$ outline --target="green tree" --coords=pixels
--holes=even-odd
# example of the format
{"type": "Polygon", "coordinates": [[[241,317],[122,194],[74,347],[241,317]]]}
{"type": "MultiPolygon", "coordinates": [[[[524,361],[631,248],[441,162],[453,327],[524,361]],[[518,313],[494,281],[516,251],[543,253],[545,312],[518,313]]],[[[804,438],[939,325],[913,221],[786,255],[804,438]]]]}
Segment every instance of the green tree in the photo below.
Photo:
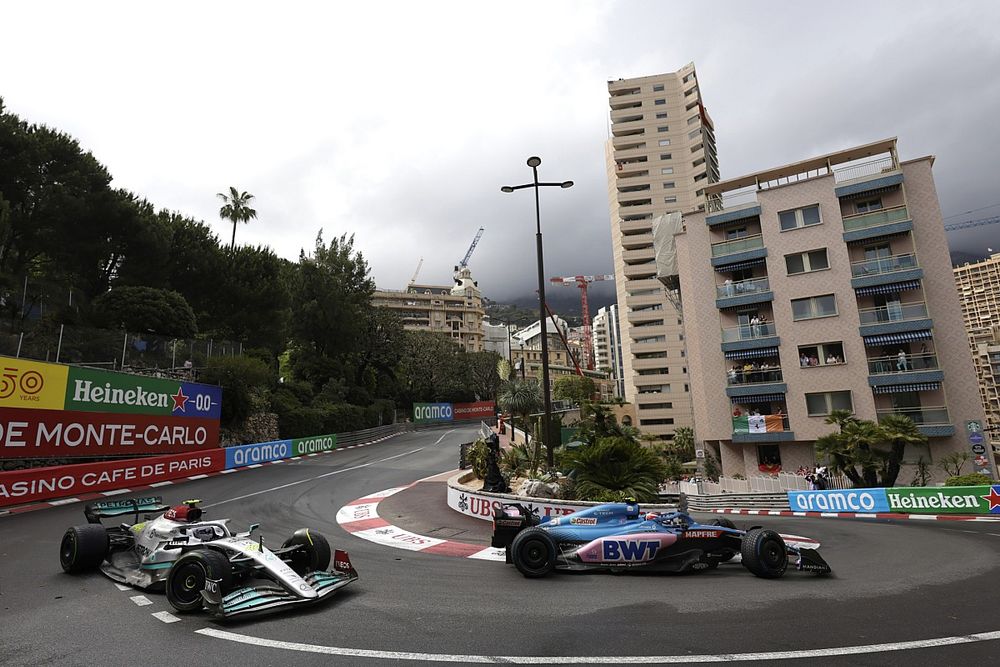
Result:
{"type": "Polygon", "coordinates": [[[193,311],[181,295],[173,291],[139,286],[123,286],[112,290],[94,300],[93,304],[94,316],[99,324],[105,328],[123,328],[128,331],[144,333],[148,332],[159,335],[177,338],[192,338],[197,330],[193,311]]]}
{"type": "Polygon", "coordinates": [[[878,442],[883,445],[888,445],[889,449],[885,457],[885,468],[882,480],[884,486],[890,487],[895,485],[898,476],[906,447],[927,447],[929,441],[928,437],[920,432],[912,419],[904,415],[891,414],[882,418],[878,425],[878,442]]]}
{"type": "Polygon", "coordinates": [[[829,461],[834,471],[841,472],[857,487],[893,486],[898,476],[903,455],[907,445],[927,445],[927,438],[916,427],[908,417],[897,415],[885,418],[881,424],[855,418],[848,411],[838,410],[827,417],[826,423],[838,426],[839,431],[818,438],[814,444],[819,455],[829,461]]]}
{"type": "Polygon", "coordinates": [[[277,256],[269,247],[242,246],[230,253],[227,268],[216,287],[211,305],[211,334],[217,337],[241,341],[252,347],[264,347],[277,354],[288,345],[287,324],[289,316],[289,286],[286,281],[285,260],[277,256]]]}
{"type": "MultiPolygon", "coordinates": [[[[260,411],[267,405],[266,398],[262,395],[264,388],[274,384],[274,371],[259,359],[247,356],[240,357],[215,357],[209,360],[206,367],[201,370],[200,380],[212,384],[217,384],[222,387],[223,397],[220,422],[227,427],[236,427],[253,413],[260,411]]],[[[319,434],[317,430],[303,435],[319,434]]]]}
{"type": "Polygon", "coordinates": [[[582,405],[592,400],[596,391],[596,386],[593,379],[585,376],[575,375],[565,375],[556,379],[553,388],[553,396],[558,400],[567,400],[572,402],[577,405],[582,405]]]}
{"type": "MultiPolygon", "coordinates": [[[[527,433],[530,429],[529,424],[530,414],[541,409],[543,402],[540,385],[536,379],[519,379],[515,378],[504,383],[500,388],[497,397],[497,403],[502,410],[512,415],[522,415],[522,429],[527,433]]],[[[532,468],[534,469],[539,460],[540,452],[540,440],[535,437],[532,468]]]]}
{"type": "Polygon", "coordinates": [[[232,238],[230,250],[235,250],[235,235],[238,222],[248,223],[252,219],[257,219],[257,211],[249,206],[254,199],[254,195],[231,186],[228,193],[217,193],[217,197],[223,201],[223,205],[219,211],[220,218],[232,221],[233,227],[232,238]]]}
{"type": "Polygon", "coordinates": [[[598,500],[632,498],[639,502],[652,502],[658,499],[659,485],[666,478],[667,470],[664,461],[653,451],[628,438],[616,437],[606,437],[576,451],[570,461],[576,473],[575,489],[579,498],[598,500]]]}
{"type": "Polygon", "coordinates": [[[470,383],[476,399],[486,401],[495,399],[501,385],[501,379],[497,372],[498,364],[504,360],[496,352],[488,351],[466,353],[465,358],[470,383]]]}
{"type": "Polygon", "coordinates": [[[458,402],[471,400],[475,397],[468,372],[464,350],[450,339],[435,333],[419,331],[406,331],[404,335],[403,353],[399,363],[398,376],[400,404],[407,405],[414,402],[433,402],[437,401],[458,402]]]}

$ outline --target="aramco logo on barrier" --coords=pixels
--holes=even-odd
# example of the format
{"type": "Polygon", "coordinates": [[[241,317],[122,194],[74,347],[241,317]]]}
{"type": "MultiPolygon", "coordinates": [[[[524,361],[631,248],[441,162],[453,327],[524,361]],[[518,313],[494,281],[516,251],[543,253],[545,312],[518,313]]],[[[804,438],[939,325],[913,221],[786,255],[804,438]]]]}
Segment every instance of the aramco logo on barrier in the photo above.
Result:
{"type": "Polygon", "coordinates": [[[453,408],[451,403],[415,403],[413,407],[414,423],[429,423],[447,421],[453,420],[453,408]]]}

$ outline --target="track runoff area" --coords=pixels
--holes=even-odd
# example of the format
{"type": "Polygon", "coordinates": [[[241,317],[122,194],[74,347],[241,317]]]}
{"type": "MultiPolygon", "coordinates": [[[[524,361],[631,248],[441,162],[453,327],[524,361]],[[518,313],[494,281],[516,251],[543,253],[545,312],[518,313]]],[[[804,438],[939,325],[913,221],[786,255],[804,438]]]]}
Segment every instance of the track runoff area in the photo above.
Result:
{"type": "MultiPolygon", "coordinates": [[[[333,546],[349,550],[362,578],[327,604],[306,612],[264,616],[238,624],[219,624],[204,616],[171,614],[163,595],[119,587],[98,574],[73,577],[58,572],[57,542],[66,526],[83,522],[80,503],[0,518],[0,537],[5,557],[3,589],[7,617],[2,645],[6,664],[109,664],[105,644],[94,640],[110,633],[128,636],[130,648],[200,664],[263,663],[315,664],[319,659],[337,664],[505,663],[520,664],[681,664],[812,660],[817,664],[947,664],[1000,661],[1000,624],[995,623],[995,590],[1000,532],[995,525],[869,521],[820,521],[797,517],[735,517],[818,539],[835,575],[821,578],[791,574],[778,581],[759,580],[736,567],[693,576],[557,575],[541,581],[523,579],[510,565],[481,558],[450,558],[430,552],[404,551],[354,537],[340,528],[336,513],[359,499],[378,497],[380,491],[438,484],[444,505],[444,483],[419,481],[454,468],[459,443],[474,438],[474,428],[462,427],[402,434],[372,445],[195,480],[180,480],[156,490],[170,503],[197,496],[214,518],[231,517],[235,528],[259,521],[271,543],[297,527],[308,526],[326,534],[333,546]],[[38,640],[56,631],[58,644],[38,640]]],[[[435,526],[418,532],[452,543],[484,522],[446,511],[435,526]]],[[[405,490],[392,494],[392,516],[377,517],[391,524],[411,525],[405,490]]]]}

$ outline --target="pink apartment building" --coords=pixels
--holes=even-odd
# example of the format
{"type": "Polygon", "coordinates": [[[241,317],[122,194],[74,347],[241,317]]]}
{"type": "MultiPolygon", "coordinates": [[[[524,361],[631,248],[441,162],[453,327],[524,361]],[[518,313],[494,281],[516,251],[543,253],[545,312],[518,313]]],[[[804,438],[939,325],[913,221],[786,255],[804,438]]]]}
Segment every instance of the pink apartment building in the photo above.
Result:
{"type": "Polygon", "coordinates": [[[708,185],[705,189],[706,210],[684,214],[685,230],[676,236],[696,439],[720,461],[725,474],[749,474],[814,465],[814,440],[836,428],[823,422],[833,409],[846,408],[862,419],[875,420],[892,413],[908,415],[930,439],[929,447],[907,452],[898,483],[909,484],[919,457],[929,463],[936,480],[944,476],[935,463],[952,451],[970,451],[968,424],[985,419],[954,280],[932,172],[933,156],[899,162],[895,138],[708,185]]]}

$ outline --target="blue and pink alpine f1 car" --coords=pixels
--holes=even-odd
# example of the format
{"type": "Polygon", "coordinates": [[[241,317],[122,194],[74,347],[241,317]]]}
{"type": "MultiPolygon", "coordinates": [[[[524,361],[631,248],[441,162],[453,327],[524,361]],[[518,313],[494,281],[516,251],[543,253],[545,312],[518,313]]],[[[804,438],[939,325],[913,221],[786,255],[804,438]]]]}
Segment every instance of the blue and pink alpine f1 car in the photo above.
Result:
{"type": "Polygon", "coordinates": [[[790,556],[795,557],[794,568],[823,575],[832,571],[817,551],[819,543],[808,538],[786,535],[758,527],[740,531],[725,517],[702,525],[685,512],[643,513],[636,503],[608,503],[557,518],[539,517],[523,504],[505,504],[494,512],[492,546],[506,548],[506,560],[527,577],[543,577],[555,570],[578,570],[601,569],[620,572],[633,568],[671,572],[681,572],[713,569],[722,563],[739,561],[754,575],[765,578],[780,578],[786,570],[790,556]]]}

